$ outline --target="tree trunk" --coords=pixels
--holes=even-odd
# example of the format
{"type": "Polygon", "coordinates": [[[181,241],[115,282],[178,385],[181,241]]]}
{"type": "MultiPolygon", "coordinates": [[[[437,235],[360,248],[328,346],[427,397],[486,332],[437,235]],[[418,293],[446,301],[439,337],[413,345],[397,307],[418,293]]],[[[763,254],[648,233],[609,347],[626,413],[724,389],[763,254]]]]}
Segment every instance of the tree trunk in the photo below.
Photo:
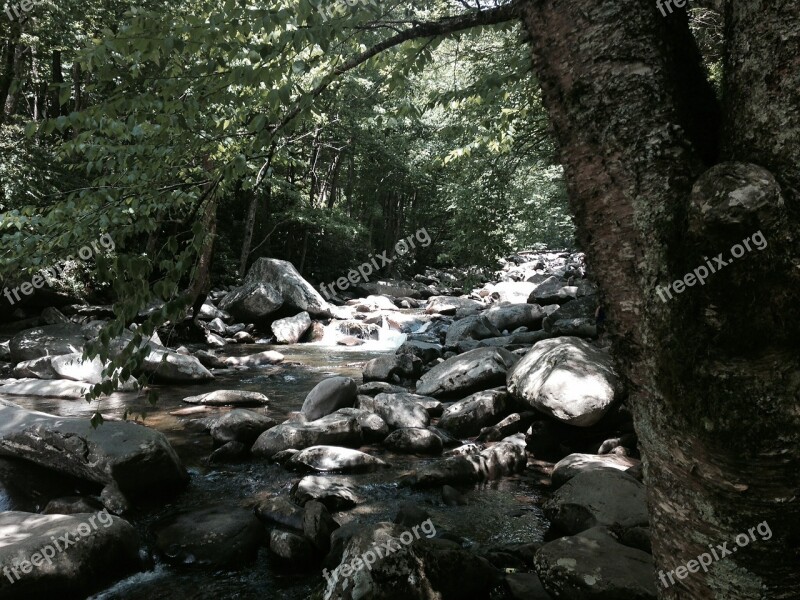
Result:
{"type": "Polygon", "coordinates": [[[630,400],[645,464],[656,570],[670,571],[721,544],[767,521],[774,536],[745,547],[668,587],[657,581],[660,597],[702,599],[797,598],[800,593],[800,572],[797,568],[800,525],[798,504],[800,436],[800,362],[795,349],[800,327],[792,317],[800,301],[797,268],[798,190],[800,139],[798,107],[800,4],[786,0],[767,3],[734,0],[729,7],[724,112],[717,108],[682,10],[663,18],[654,3],[628,0],[538,0],[524,3],[524,20],[533,44],[534,65],[560,149],[580,242],[604,294],[609,323],[621,369],[629,381],[630,400]],[[696,287],[663,302],[655,289],[683,277],[722,251],[728,261],[732,246],[761,229],[769,244],[764,252],[749,252],[696,287]],[[755,162],[774,174],[752,165],[727,163],[713,167],[721,140],[726,159],[755,162]],[[723,137],[716,124],[721,116],[723,137]]]}

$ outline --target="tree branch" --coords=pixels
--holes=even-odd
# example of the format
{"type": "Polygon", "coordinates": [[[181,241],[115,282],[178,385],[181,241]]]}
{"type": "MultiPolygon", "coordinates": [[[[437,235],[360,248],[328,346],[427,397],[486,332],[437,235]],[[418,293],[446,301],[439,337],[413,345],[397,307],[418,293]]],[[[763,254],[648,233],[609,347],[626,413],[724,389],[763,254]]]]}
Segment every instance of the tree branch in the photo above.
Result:
{"type": "Polygon", "coordinates": [[[272,134],[276,133],[290,122],[302,111],[303,102],[315,98],[325,91],[336,78],[353,69],[386,50],[410,40],[435,37],[467,30],[475,27],[499,24],[515,20],[520,18],[519,7],[519,0],[514,0],[508,4],[487,10],[446,18],[440,21],[418,24],[379,43],[337,67],[320,83],[307,94],[303,95],[277,124],[272,128],[272,134]]]}

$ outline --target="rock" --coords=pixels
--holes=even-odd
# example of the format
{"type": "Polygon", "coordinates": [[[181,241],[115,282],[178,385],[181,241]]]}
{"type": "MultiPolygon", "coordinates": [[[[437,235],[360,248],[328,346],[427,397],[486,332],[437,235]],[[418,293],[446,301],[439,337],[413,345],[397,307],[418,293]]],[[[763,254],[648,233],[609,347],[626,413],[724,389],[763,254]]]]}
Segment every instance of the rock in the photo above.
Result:
{"type": "Polygon", "coordinates": [[[380,393],[407,393],[408,389],[400,386],[394,385],[381,381],[371,381],[373,382],[364,383],[358,386],[357,391],[358,395],[374,396],[380,393]]]}
{"type": "Polygon", "coordinates": [[[143,371],[152,375],[158,381],[169,383],[187,383],[213,380],[214,376],[193,356],[185,356],[172,351],[153,347],[142,364],[143,371]]]}
{"type": "Polygon", "coordinates": [[[198,314],[198,319],[207,320],[219,319],[223,321],[227,321],[231,319],[231,315],[225,311],[220,309],[209,303],[203,303],[198,314]]]}
{"type": "Polygon", "coordinates": [[[545,305],[554,304],[563,304],[572,300],[576,297],[577,288],[566,287],[566,282],[558,277],[551,276],[538,284],[528,298],[527,302],[545,305]]]}
{"type": "Polygon", "coordinates": [[[189,566],[207,566],[215,568],[239,568],[256,557],[259,547],[264,537],[262,525],[251,511],[234,507],[217,506],[183,512],[158,522],[153,527],[155,545],[162,557],[170,564],[189,566]]]}
{"type": "Polygon", "coordinates": [[[374,400],[375,413],[379,416],[392,428],[426,428],[430,422],[430,416],[423,406],[414,400],[415,394],[378,394],[374,400]]]}
{"type": "Polygon", "coordinates": [[[430,519],[430,514],[424,509],[410,502],[403,502],[400,506],[396,515],[393,521],[396,524],[409,528],[422,523],[430,519]]]}
{"type": "Polygon", "coordinates": [[[11,338],[9,345],[12,362],[16,363],[49,355],[55,355],[68,354],[76,352],[83,352],[87,341],[83,333],[82,326],[70,323],[62,323],[42,326],[37,328],[21,331],[11,338]]]}
{"type": "Polygon", "coordinates": [[[200,362],[204,366],[209,369],[214,368],[219,369],[223,369],[227,367],[226,363],[221,359],[211,352],[204,350],[198,350],[193,354],[200,362]]]}
{"type": "Polygon", "coordinates": [[[501,385],[505,382],[507,370],[516,363],[520,358],[503,348],[478,348],[447,360],[431,369],[421,377],[417,385],[416,393],[435,397],[465,394],[501,385]]]}
{"type": "Polygon", "coordinates": [[[251,322],[263,320],[280,309],[284,303],[282,294],[271,286],[262,283],[252,282],[234,289],[224,297],[220,303],[220,307],[238,319],[247,322],[251,322]]]}
{"type": "Polygon", "coordinates": [[[545,590],[537,574],[533,573],[514,572],[506,574],[506,587],[511,600],[552,600],[552,597],[545,590]]]}
{"type": "Polygon", "coordinates": [[[622,436],[605,440],[599,447],[596,454],[609,454],[616,448],[621,447],[632,448],[636,448],[638,442],[635,434],[624,434],[622,436]]]}
{"type": "Polygon", "coordinates": [[[320,445],[353,446],[357,447],[361,445],[361,428],[357,419],[353,416],[334,413],[319,419],[305,423],[298,423],[286,422],[270,429],[261,434],[251,449],[252,453],[256,456],[270,458],[279,452],[289,449],[299,450],[313,446],[320,445]]]}
{"type": "Polygon", "coordinates": [[[277,343],[284,344],[293,344],[297,343],[309,328],[312,322],[309,313],[305,312],[301,312],[295,316],[277,320],[272,323],[271,328],[277,343]]]}
{"type": "Polygon", "coordinates": [[[347,477],[340,477],[306,476],[296,483],[292,488],[291,494],[297,503],[303,506],[311,500],[318,500],[331,511],[337,511],[347,509],[357,505],[360,500],[353,485],[347,477]]]}
{"type": "Polygon", "coordinates": [[[291,501],[284,497],[274,497],[263,501],[258,504],[255,510],[256,516],[267,524],[275,524],[302,532],[304,529],[304,509],[291,501]]]}
{"type": "Polygon", "coordinates": [[[619,526],[625,528],[648,525],[648,515],[646,506],[644,486],[628,474],[614,469],[605,469],[579,473],[564,484],[544,506],[545,512],[552,524],[560,530],[573,535],[596,526],[619,526]]]}
{"type": "MultiPolygon", "coordinates": [[[[103,362],[99,357],[89,360],[84,359],[80,353],[64,355],[52,357],[51,362],[52,368],[59,377],[76,381],[98,384],[110,379],[110,377],[101,375],[103,371],[108,364],[103,362]]],[[[137,389],[137,383],[132,377],[125,381],[120,381],[118,390],[128,391],[137,389]]]]}
{"type": "Polygon", "coordinates": [[[586,296],[581,298],[570,301],[560,307],[555,311],[544,318],[542,325],[546,331],[552,331],[554,323],[562,320],[581,319],[587,319],[594,322],[598,301],[596,296],[586,296]]]}
{"type": "Polygon", "coordinates": [[[7,402],[0,400],[0,455],[16,457],[85,480],[108,486],[114,484],[126,495],[135,496],[161,491],[166,488],[184,485],[188,480],[188,476],[177,455],[163,434],[142,425],[127,421],[106,422],[94,429],[86,417],[60,417],[28,410],[7,402]]]}
{"type": "Polygon", "coordinates": [[[18,380],[5,380],[9,382],[0,386],[0,394],[7,395],[13,395],[47,397],[66,399],[81,399],[91,390],[91,384],[60,380],[20,379],[18,380]]]}
{"type": "Polygon", "coordinates": [[[447,331],[445,342],[445,347],[450,348],[456,347],[458,342],[469,339],[476,340],[493,337],[500,336],[501,332],[483,315],[477,315],[464,318],[454,322],[447,331]]]}
{"type": "Polygon", "coordinates": [[[412,354],[420,358],[424,364],[441,357],[443,352],[443,346],[437,343],[433,343],[411,339],[403,343],[396,351],[397,354],[412,354]]]}
{"type": "Polygon", "coordinates": [[[235,462],[244,459],[247,453],[249,446],[237,441],[231,441],[226,443],[225,443],[215,449],[208,458],[208,463],[216,463],[235,462]]]}
{"type": "Polygon", "coordinates": [[[481,442],[489,442],[498,441],[504,438],[517,433],[525,432],[538,417],[539,413],[532,411],[527,411],[522,413],[513,413],[493,426],[485,427],[481,429],[476,441],[481,442]]]}
{"type": "Polygon", "coordinates": [[[284,307],[307,312],[312,316],[323,317],[332,317],[330,307],[320,294],[301,276],[290,262],[271,258],[259,258],[250,268],[244,280],[245,285],[253,283],[263,284],[276,290],[282,298],[284,307]]]}
{"type": "Polygon", "coordinates": [[[81,496],[71,496],[56,498],[48,502],[41,514],[60,514],[67,515],[83,513],[93,513],[103,510],[103,505],[93,498],[81,496]]]}
{"type": "Polygon", "coordinates": [[[221,318],[215,318],[208,322],[205,326],[208,330],[214,333],[221,335],[227,335],[227,327],[221,318]]]}
{"type": "Polygon", "coordinates": [[[549,339],[538,343],[508,372],[507,386],[510,393],[534,408],[567,424],[587,428],[597,423],[614,404],[620,390],[620,384],[613,366],[613,360],[609,353],[575,337],[549,339]]]}
{"type": "Polygon", "coordinates": [[[370,471],[389,466],[386,462],[363,452],[353,449],[334,446],[318,445],[306,448],[294,454],[288,464],[292,467],[303,467],[317,471],[326,472],[326,471],[359,472],[370,471]]]}
{"type": "Polygon", "coordinates": [[[60,379],[59,375],[52,366],[53,356],[45,356],[39,358],[23,361],[16,364],[13,369],[13,376],[19,378],[34,378],[46,380],[60,379]]]}
{"type": "Polygon", "coordinates": [[[322,503],[312,500],[305,504],[303,516],[303,532],[307,539],[309,539],[318,551],[323,554],[327,553],[330,549],[330,538],[334,531],[339,528],[339,524],[335,521],[326,507],[322,503]]]}
{"type": "Polygon", "coordinates": [[[338,345],[349,347],[353,347],[362,345],[366,344],[364,340],[351,336],[347,336],[336,341],[338,345]]]}
{"type": "Polygon", "coordinates": [[[425,466],[417,472],[413,485],[418,488],[437,487],[446,484],[468,484],[480,481],[498,478],[524,469],[527,463],[527,458],[524,447],[524,440],[517,440],[512,437],[483,450],[478,454],[452,456],[425,466]]]}
{"type": "Polygon", "coordinates": [[[448,485],[442,485],[442,499],[447,506],[460,506],[467,505],[468,503],[465,497],[456,489],[448,485]]]}
{"type": "Polygon", "coordinates": [[[294,564],[307,564],[313,562],[315,555],[314,548],[310,541],[303,536],[292,532],[273,529],[269,535],[269,550],[277,557],[282,560],[291,562],[294,564]]]}
{"type": "Polygon", "coordinates": [[[211,426],[210,433],[216,445],[223,445],[229,442],[241,442],[248,450],[263,432],[276,425],[276,421],[266,415],[243,409],[235,409],[219,417],[211,426]]]}
{"type": "Polygon", "coordinates": [[[577,600],[653,600],[657,597],[656,588],[655,570],[652,558],[649,554],[620,544],[609,531],[600,526],[571,537],[563,537],[546,544],[536,553],[534,564],[538,575],[546,591],[554,598],[567,598],[577,600]]]}
{"type": "Polygon", "coordinates": [[[338,376],[324,379],[310,391],[304,400],[301,411],[309,420],[314,420],[332,413],[341,408],[351,407],[355,404],[357,393],[357,387],[355,382],[352,378],[338,376]]]}
{"type": "Polygon", "coordinates": [[[640,464],[639,460],[629,458],[610,454],[606,455],[598,455],[573,453],[561,460],[554,466],[551,476],[553,487],[559,487],[576,475],[580,473],[605,469],[615,469],[623,471],[640,464]]]}
{"type": "Polygon", "coordinates": [[[374,381],[387,381],[398,380],[401,378],[417,378],[421,369],[421,360],[417,357],[411,354],[397,354],[393,355],[386,355],[373,359],[366,363],[363,373],[363,378],[365,382],[374,381]]]}
{"type": "Polygon", "coordinates": [[[443,444],[441,438],[434,433],[424,428],[401,428],[391,433],[383,442],[386,447],[396,452],[409,453],[432,454],[441,454],[443,449],[443,444]]]}
{"type": "Polygon", "coordinates": [[[484,426],[495,424],[507,410],[508,402],[508,393],[504,390],[495,389],[478,392],[449,406],[444,412],[439,421],[438,426],[447,430],[457,436],[466,437],[477,435],[484,426]]]}
{"type": "Polygon", "coordinates": [[[545,314],[541,307],[536,304],[520,303],[514,304],[502,304],[493,306],[482,314],[493,327],[501,332],[505,330],[512,331],[520,327],[527,327],[532,329],[536,329],[540,327],[545,314]]]}
{"type": "Polygon", "coordinates": [[[242,344],[252,344],[255,342],[255,338],[247,331],[239,331],[233,334],[233,338],[237,343],[242,344]]]}
{"type": "Polygon", "coordinates": [[[266,365],[272,365],[284,362],[284,355],[278,352],[270,350],[255,354],[235,357],[228,357],[225,361],[226,366],[235,366],[256,367],[266,365]]]}
{"type": "Polygon", "coordinates": [[[46,324],[53,324],[70,323],[69,319],[60,311],[54,307],[48,307],[42,310],[40,317],[41,321],[46,324]]]}
{"type": "Polygon", "coordinates": [[[0,361],[11,361],[10,340],[5,341],[0,343],[0,361]]]}
{"type": "Polygon", "coordinates": [[[370,411],[358,408],[342,408],[337,411],[337,414],[355,416],[361,429],[363,441],[368,443],[382,440],[389,434],[389,426],[382,418],[370,411]]]}
{"type": "Polygon", "coordinates": [[[431,296],[428,300],[425,312],[428,314],[436,314],[434,313],[449,315],[455,314],[456,310],[460,308],[479,310],[485,306],[477,301],[464,298],[445,296],[431,296]]]}
{"type": "Polygon", "coordinates": [[[0,597],[9,600],[23,600],[52,597],[54,589],[62,597],[86,597],[116,581],[141,570],[143,565],[139,556],[139,538],[135,530],[128,522],[107,513],[71,515],[50,514],[46,515],[14,511],[0,512],[0,563],[8,569],[0,581],[0,597]],[[58,540],[67,547],[57,546],[58,540]]]}
{"type": "Polygon", "coordinates": [[[183,402],[191,404],[196,404],[212,406],[262,406],[268,404],[269,399],[266,395],[256,392],[241,390],[217,390],[196,396],[184,397],[183,402]]]}

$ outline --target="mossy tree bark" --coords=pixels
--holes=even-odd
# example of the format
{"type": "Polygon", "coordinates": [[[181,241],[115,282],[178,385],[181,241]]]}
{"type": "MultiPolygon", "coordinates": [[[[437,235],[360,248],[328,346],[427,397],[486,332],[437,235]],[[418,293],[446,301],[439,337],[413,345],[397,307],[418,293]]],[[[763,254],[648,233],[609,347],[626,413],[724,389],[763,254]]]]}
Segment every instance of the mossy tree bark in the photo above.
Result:
{"type": "Polygon", "coordinates": [[[726,43],[724,99],[720,108],[704,75],[685,11],[663,17],[654,3],[637,0],[528,0],[523,3],[523,20],[532,40],[535,69],[559,144],[581,243],[608,302],[607,312],[621,368],[630,380],[632,407],[645,461],[654,555],[659,570],[670,571],[723,542],[735,547],[734,538],[767,520],[773,535],[769,541],[759,539],[714,563],[707,573],[694,573],[667,588],[657,581],[661,598],[774,599],[800,598],[800,511],[797,498],[800,488],[800,357],[798,352],[800,291],[800,216],[800,2],[735,0],[726,4],[726,43]],[[769,244],[764,250],[752,249],[706,279],[663,303],[655,289],[683,277],[722,252],[728,262],[732,247],[760,230],[769,244]]]}

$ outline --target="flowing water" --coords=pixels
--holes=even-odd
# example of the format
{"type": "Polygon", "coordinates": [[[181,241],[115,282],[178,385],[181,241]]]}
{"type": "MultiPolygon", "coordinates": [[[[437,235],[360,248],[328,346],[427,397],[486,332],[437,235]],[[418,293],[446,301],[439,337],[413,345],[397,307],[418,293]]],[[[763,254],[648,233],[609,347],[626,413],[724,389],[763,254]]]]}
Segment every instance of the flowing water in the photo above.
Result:
{"type": "MultiPolygon", "coordinates": [[[[216,504],[251,507],[266,497],[288,494],[290,487],[301,475],[264,461],[250,460],[240,463],[209,466],[204,460],[212,450],[212,439],[206,431],[206,421],[227,409],[214,408],[201,415],[171,416],[170,411],[186,407],[181,398],[218,389],[238,389],[262,392],[271,399],[268,407],[257,409],[281,422],[289,413],[299,409],[307,393],[322,380],[333,375],[347,375],[360,382],[363,363],[397,347],[406,337],[383,327],[380,340],[353,348],[333,345],[336,335],[327,335],[321,343],[274,347],[262,345],[240,345],[223,348],[222,355],[246,355],[273,348],[287,356],[284,365],[241,371],[219,371],[215,382],[200,386],[153,386],[160,394],[155,407],[134,394],[115,394],[101,403],[101,413],[120,418],[126,408],[146,424],[166,434],[192,476],[189,486],[177,496],[141,505],[125,517],[133,523],[150,548],[150,525],[171,513],[216,504]]],[[[542,489],[534,476],[523,474],[461,490],[469,500],[467,506],[445,507],[439,490],[418,491],[398,485],[399,476],[436,459],[392,454],[376,444],[361,449],[393,464],[390,469],[350,476],[364,499],[356,508],[333,514],[342,523],[354,520],[366,523],[392,519],[401,503],[409,500],[427,509],[438,532],[447,531],[462,537],[465,544],[491,545],[504,543],[541,541],[547,523],[540,509],[542,489]]],[[[256,561],[233,572],[169,567],[155,559],[152,569],[129,578],[92,597],[97,600],[148,600],[284,598],[288,600],[305,599],[324,582],[320,571],[296,570],[273,564],[266,548],[262,548],[256,561]]],[[[79,415],[88,418],[97,408],[80,400],[70,401],[16,396],[12,400],[28,408],[61,415],[79,415]]],[[[40,510],[49,497],[30,498],[4,490],[0,482],[0,510],[40,510]]]]}

